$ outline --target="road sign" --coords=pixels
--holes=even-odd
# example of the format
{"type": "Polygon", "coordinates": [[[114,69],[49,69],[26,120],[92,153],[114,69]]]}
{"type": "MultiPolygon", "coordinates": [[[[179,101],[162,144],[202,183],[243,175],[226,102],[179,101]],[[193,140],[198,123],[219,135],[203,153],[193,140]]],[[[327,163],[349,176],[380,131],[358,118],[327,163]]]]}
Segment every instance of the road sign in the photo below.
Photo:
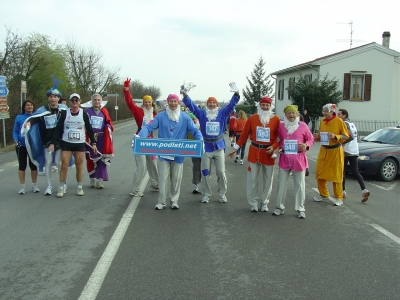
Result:
{"type": "Polygon", "coordinates": [[[0,97],[0,112],[8,112],[9,106],[8,108],[7,101],[7,97],[0,97]]]}
{"type": "Polygon", "coordinates": [[[0,76],[0,97],[5,96],[7,96],[9,91],[8,90],[6,86],[6,77],[4,76],[0,76]]]}
{"type": "Polygon", "coordinates": [[[0,119],[6,119],[10,118],[10,113],[8,112],[0,112],[0,119]]]}
{"type": "Polygon", "coordinates": [[[27,93],[27,88],[26,81],[22,81],[21,79],[21,93],[27,93]]]}

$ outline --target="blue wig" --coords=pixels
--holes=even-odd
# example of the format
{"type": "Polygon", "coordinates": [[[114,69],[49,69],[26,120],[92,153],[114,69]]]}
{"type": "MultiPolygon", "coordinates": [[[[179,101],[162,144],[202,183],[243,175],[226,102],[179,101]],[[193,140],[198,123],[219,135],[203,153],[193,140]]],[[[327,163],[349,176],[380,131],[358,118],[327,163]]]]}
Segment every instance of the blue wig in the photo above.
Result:
{"type": "Polygon", "coordinates": [[[58,82],[62,82],[62,80],[57,80],[55,75],[52,76],[53,83],[53,87],[46,92],[46,96],[48,97],[53,94],[54,95],[59,96],[61,99],[62,95],[61,93],[58,89],[58,82]]]}

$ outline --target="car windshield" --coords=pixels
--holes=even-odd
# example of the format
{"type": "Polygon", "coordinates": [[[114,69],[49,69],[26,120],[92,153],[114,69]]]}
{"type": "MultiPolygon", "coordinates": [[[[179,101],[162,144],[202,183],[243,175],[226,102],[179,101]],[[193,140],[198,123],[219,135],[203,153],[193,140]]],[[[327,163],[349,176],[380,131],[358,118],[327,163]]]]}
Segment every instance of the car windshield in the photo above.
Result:
{"type": "Polygon", "coordinates": [[[389,144],[393,144],[397,145],[400,144],[400,131],[399,129],[389,128],[385,128],[376,131],[363,138],[362,141],[366,141],[371,142],[389,144]]]}

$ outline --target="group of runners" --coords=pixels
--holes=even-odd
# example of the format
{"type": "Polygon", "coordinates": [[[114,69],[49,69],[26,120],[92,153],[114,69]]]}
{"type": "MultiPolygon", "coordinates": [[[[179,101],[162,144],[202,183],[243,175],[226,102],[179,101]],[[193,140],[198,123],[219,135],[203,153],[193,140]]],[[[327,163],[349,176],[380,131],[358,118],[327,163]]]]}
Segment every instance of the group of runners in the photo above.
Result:
{"type": "MultiPolygon", "coordinates": [[[[250,143],[248,151],[246,193],[251,212],[267,212],[272,190],[275,160],[278,159],[279,175],[275,209],[272,214],[278,216],[285,213],[285,201],[288,178],[293,175],[295,210],[299,218],[305,218],[305,179],[308,163],[306,152],[313,146],[315,140],[320,142],[320,149],[317,161],[316,172],[319,194],[313,200],[318,201],[331,199],[336,206],[341,206],[347,194],[344,190],[344,179],[345,155],[353,157],[345,160],[354,166],[357,162],[358,151],[355,126],[348,119],[348,112],[341,109],[337,118],[334,103],[323,106],[324,117],[321,122],[319,132],[313,135],[306,123],[301,122],[297,105],[289,105],[284,108],[282,120],[272,112],[272,99],[264,95],[256,105],[257,112],[248,118],[243,111],[239,111],[240,122],[235,121],[235,138],[231,140],[232,150],[226,155],[237,162],[241,151],[240,164],[243,164],[244,150],[249,139],[250,143]],[[333,182],[334,198],[330,198],[326,181],[333,182]]],[[[82,104],[86,109],[80,108],[80,95],[72,94],[69,98],[69,107],[58,103],[61,97],[56,80],[54,86],[47,93],[49,103],[35,111],[33,101],[25,101],[23,107],[26,112],[15,120],[14,136],[19,162],[20,194],[25,194],[25,172],[28,153],[33,183],[32,192],[39,192],[37,185],[37,166],[45,165],[47,185],[45,195],[52,195],[51,165],[55,163],[60,171],[60,180],[56,197],[63,197],[67,189],[66,182],[68,167],[73,153],[75,158],[77,185],[77,195],[83,195],[83,162],[85,154],[91,187],[104,188],[103,181],[108,181],[107,166],[114,154],[111,136],[113,125],[100,94],[94,94],[88,103],[82,104]]],[[[207,98],[205,110],[196,105],[188,94],[193,85],[182,85],[180,91],[182,98],[175,94],[168,95],[166,109],[158,113],[151,95],[143,96],[143,106],[137,106],[130,92],[130,79],[125,79],[123,88],[124,98],[136,122],[138,129],[132,141],[132,146],[137,138],[153,138],[153,131],[158,130],[158,139],[192,139],[202,141],[204,146],[201,158],[193,159],[193,193],[202,193],[201,203],[211,202],[212,194],[210,175],[213,162],[217,181],[217,195],[219,203],[227,203],[227,180],[225,172],[226,146],[224,136],[227,122],[235,113],[235,107],[240,99],[239,90],[233,81],[229,85],[233,94],[228,104],[221,109],[215,96],[207,98]],[[181,101],[190,112],[181,109],[181,101]]],[[[140,189],[148,171],[151,189],[160,192],[155,210],[162,210],[170,204],[171,209],[179,209],[179,199],[184,157],[180,156],[158,156],[135,153],[134,158],[135,166],[130,196],[144,196],[140,189]]],[[[357,178],[362,189],[362,202],[367,201],[370,194],[357,170],[357,178]]]]}

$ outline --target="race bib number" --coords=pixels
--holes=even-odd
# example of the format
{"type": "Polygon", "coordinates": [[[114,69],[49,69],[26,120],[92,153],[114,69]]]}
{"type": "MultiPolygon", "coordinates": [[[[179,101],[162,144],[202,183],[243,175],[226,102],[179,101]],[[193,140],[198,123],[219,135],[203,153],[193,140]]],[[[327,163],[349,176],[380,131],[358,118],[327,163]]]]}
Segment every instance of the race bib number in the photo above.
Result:
{"type": "Polygon", "coordinates": [[[167,159],[168,160],[172,160],[173,162],[174,158],[175,157],[167,156],[160,156],[160,158],[167,159]]]}
{"type": "Polygon", "coordinates": [[[56,114],[51,114],[53,115],[45,116],[44,115],[44,120],[46,129],[48,129],[55,128],[56,126],[57,121],[56,114]]]}
{"type": "Polygon", "coordinates": [[[70,130],[68,133],[68,140],[74,141],[82,139],[81,138],[81,133],[80,131],[76,131],[70,130]]]}
{"type": "Polygon", "coordinates": [[[284,153],[286,154],[293,155],[297,155],[298,151],[298,144],[297,140],[284,140],[284,153]]]}
{"type": "Polygon", "coordinates": [[[219,122],[206,122],[206,134],[209,135],[214,136],[218,136],[220,131],[220,126],[219,122]]]}
{"type": "Polygon", "coordinates": [[[90,122],[91,124],[93,129],[101,129],[103,124],[103,119],[102,117],[92,116],[91,117],[90,122]]]}
{"type": "Polygon", "coordinates": [[[328,132],[320,132],[320,145],[329,145],[329,141],[328,132]]]}
{"type": "Polygon", "coordinates": [[[268,128],[257,126],[256,133],[256,141],[265,142],[270,142],[270,128],[268,128]]]}

